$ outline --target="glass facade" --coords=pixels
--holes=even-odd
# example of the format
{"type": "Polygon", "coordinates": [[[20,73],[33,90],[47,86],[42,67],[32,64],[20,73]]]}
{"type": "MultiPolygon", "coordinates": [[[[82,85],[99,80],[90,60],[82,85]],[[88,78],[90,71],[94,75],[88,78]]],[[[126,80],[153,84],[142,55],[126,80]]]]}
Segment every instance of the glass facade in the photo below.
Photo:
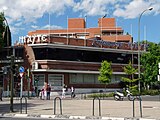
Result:
{"type": "MultiPolygon", "coordinates": [[[[99,82],[98,79],[98,74],[70,74],[69,76],[70,82],[69,80],[70,84],[103,84],[99,82]]],[[[111,79],[112,79],[111,83],[119,83],[121,79],[122,75],[113,75],[111,79]]]]}
{"type": "Polygon", "coordinates": [[[48,82],[51,86],[52,89],[57,90],[61,90],[63,86],[64,82],[64,75],[60,74],[48,74],[48,82]]]}
{"type": "MultiPolygon", "coordinates": [[[[80,50],[68,49],[50,48],[33,48],[36,60],[61,60],[72,61],[76,61],[93,62],[102,62],[103,60],[112,61],[112,63],[128,64],[131,59],[132,62],[132,54],[121,53],[111,52],[92,51],[80,50]]],[[[137,55],[133,55],[133,58],[134,64],[137,64],[137,55]]]]}
{"type": "Polygon", "coordinates": [[[43,74],[34,74],[33,78],[34,76],[34,85],[39,87],[37,88],[40,89],[44,86],[45,80],[45,75],[43,74]],[[36,84],[35,79],[38,79],[38,82],[36,84]]]}

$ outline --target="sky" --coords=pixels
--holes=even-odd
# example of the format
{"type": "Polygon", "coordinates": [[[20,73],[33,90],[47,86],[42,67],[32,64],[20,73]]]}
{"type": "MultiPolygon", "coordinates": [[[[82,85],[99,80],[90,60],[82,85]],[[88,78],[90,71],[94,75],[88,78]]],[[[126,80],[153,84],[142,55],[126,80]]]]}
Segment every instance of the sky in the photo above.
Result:
{"type": "Polygon", "coordinates": [[[102,17],[106,14],[108,18],[112,18],[112,17],[116,18],[116,23],[117,27],[121,27],[124,29],[124,33],[128,33],[127,32],[133,36],[133,41],[136,42],[138,41],[138,21],[142,12],[146,10],[142,15],[140,21],[140,40],[146,40],[151,42],[160,43],[160,23],[159,25],[160,17],[160,0],[0,0],[0,12],[4,12],[6,18],[10,28],[12,36],[12,43],[19,39],[20,36],[27,36],[28,32],[40,29],[67,29],[67,18],[85,18],[86,15],[87,23],[87,27],[98,27],[98,18],[102,17]],[[152,12],[147,9],[153,7],[152,12]]]}

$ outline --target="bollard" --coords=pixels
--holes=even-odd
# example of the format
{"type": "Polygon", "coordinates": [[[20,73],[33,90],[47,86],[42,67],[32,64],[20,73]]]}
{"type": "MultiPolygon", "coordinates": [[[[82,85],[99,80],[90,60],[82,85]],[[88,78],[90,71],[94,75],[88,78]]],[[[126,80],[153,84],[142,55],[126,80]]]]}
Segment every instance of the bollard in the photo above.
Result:
{"type": "Polygon", "coordinates": [[[135,99],[134,97],[133,102],[133,117],[135,117],[135,110],[134,107],[135,109],[134,103],[135,99]]]}
{"type": "Polygon", "coordinates": [[[54,100],[54,116],[56,113],[56,100],[59,99],[60,103],[60,113],[62,116],[62,105],[61,98],[60,97],[56,97],[54,100]]]}
{"type": "Polygon", "coordinates": [[[134,102],[136,99],[139,100],[139,105],[140,109],[139,107],[140,111],[140,115],[142,119],[142,102],[141,104],[142,101],[141,96],[135,96],[137,97],[133,99],[133,117],[135,117],[135,103],[134,102]]]}
{"type": "Polygon", "coordinates": [[[27,114],[27,99],[26,97],[22,97],[20,99],[20,106],[21,104],[20,111],[21,115],[22,113],[23,105],[22,107],[23,103],[22,102],[23,98],[25,99],[25,109],[26,107],[25,111],[26,111],[25,113],[27,114]]]}
{"type": "Polygon", "coordinates": [[[101,108],[100,99],[97,97],[96,96],[93,100],[93,110],[92,108],[93,114],[92,114],[94,117],[94,102],[96,98],[98,99],[99,103],[99,116],[101,116],[101,108]]]}
{"type": "Polygon", "coordinates": [[[139,97],[140,109],[140,113],[142,119],[142,102],[141,104],[142,100],[140,95],[139,97]]]}

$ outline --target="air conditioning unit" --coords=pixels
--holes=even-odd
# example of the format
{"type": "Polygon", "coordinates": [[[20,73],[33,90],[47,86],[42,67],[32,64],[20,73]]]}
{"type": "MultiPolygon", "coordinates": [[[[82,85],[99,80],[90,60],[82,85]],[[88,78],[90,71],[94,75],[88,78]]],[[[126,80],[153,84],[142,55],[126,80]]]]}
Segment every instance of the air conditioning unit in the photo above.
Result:
{"type": "Polygon", "coordinates": [[[33,70],[38,69],[38,62],[32,62],[32,68],[33,70]]]}

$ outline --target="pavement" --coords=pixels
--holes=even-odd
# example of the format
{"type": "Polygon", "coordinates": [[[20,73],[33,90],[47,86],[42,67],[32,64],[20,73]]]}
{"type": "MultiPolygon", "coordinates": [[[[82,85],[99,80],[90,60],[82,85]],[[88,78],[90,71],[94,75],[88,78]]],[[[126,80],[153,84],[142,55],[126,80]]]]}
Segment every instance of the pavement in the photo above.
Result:
{"type": "MultiPolygon", "coordinates": [[[[137,100],[133,101],[129,101],[125,98],[124,101],[116,101],[112,99],[114,98],[96,99],[81,99],[81,97],[77,97],[73,99],[70,98],[70,96],[66,96],[66,98],[61,99],[61,96],[56,99],[56,96],[53,97],[51,97],[51,100],[39,100],[41,99],[34,97],[36,98],[25,99],[27,100],[27,104],[26,103],[25,105],[25,100],[23,97],[22,102],[22,112],[21,110],[21,106],[19,98],[14,98],[14,102],[13,109],[14,107],[14,112],[10,112],[10,98],[3,98],[3,101],[0,101],[0,116],[7,117],[30,117],[53,118],[78,119],[92,119],[113,120],[160,120],[160,101],[158,97],[159,96],[153,98],[156,100],[150,99],[144,100],[147,98],[146,97],[142,98],[141,106],[142,106],[140,109],[140,102],[137,100]],[[26,105],[27,105],[27,111],[26,109],[26,105]],[[134,108],[133,106],[134,103],[134,108]]],[[[151,98],[149,95],[148,97],[151,98]]]]}

